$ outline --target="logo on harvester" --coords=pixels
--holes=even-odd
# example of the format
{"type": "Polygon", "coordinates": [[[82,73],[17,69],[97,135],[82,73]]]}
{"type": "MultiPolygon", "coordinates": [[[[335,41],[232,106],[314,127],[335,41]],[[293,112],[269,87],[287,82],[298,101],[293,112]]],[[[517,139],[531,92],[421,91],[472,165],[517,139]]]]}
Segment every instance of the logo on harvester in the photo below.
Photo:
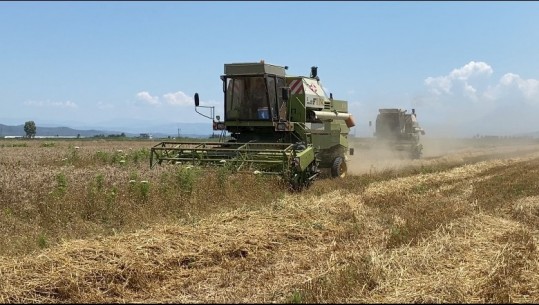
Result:
{"type": "Polygon", "coordinates": [[[312,91],[315,93],[317,93],[317,88],[315,84],[310,84],[309,87],[311,90],[312,91]]]}

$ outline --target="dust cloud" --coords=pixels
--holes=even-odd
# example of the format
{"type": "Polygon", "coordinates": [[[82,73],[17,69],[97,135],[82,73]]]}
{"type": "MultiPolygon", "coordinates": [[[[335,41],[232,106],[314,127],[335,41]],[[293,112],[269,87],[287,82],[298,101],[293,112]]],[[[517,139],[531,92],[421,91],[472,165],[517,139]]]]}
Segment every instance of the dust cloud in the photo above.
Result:
{"type": "Polygon", "coordinates": [[[355,175],[377,173],[388,170],[398,170],[405,167],[416,167],[426,166],[443,163],[458,162],[464,162],[471,159],[479,160],[497,157],[514,157],[539,150],[539,139],[501,139],[446,138],[423,138],[420,143],[423,145],[423,153],[420,159],[411,159],[408,154],[402,151],[395,151],[391,147],[377,142],[372,138],[357,138],[352,140],[350,146],[354,148],[354,154],[349,156],[348,163],[348,174],[355,175]]]}

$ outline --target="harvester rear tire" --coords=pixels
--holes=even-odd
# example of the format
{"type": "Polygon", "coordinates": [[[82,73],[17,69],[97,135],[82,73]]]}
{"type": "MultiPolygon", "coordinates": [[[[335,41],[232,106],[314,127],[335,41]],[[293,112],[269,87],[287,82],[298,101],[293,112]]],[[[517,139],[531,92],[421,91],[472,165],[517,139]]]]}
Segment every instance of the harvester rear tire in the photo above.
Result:
{"type": "Polygon", "coordinates": [[[331,174],[332,178],[334,178],[338,177],[343,178],[346,176],[347,172],[347,166],[344,158],[339,156],[334,159],[331,169],[331,174]]]}

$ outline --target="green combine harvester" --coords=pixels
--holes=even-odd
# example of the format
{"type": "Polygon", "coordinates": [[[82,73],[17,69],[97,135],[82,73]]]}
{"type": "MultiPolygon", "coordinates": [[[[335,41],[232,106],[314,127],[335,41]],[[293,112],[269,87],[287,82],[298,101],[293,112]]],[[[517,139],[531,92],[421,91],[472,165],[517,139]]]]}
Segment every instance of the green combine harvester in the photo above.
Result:
{"type": "Polygon", "coordinates": [[[212,120],[214,131],[220,132],[219,140],[214,142],[181,142],[167,141],[159,143],[151,148],[150,166],[163,163],[207,167],[224,166],[234,171],[247,171],[257,174],[279,175],[296,190],[309,186],[322,170],[327,169],[333,177],[345,177],[347,172],[347,159],[349,154],[353,154],[353,149],[348,148],[348,133],[355,124],[352,116],[348,111],[347,101],[333,99],[332,93],[327,96],[317,74],[317,67],[312,67],[310,77],[285,75],[286,68],[261,62],[257,63],[224,64],[224,73],[221,77],[224,95],[224,120],[215,115],[214,107],[201,106],[198,93],[194,96],[196,112],[212,120]],[[199,112],[198,108],[209,108],[209,115],[199,112]]]}
{"type": "Polygon", "coordinates": [[[424,129],[419,126],[415,110],[413,108],[411,113],[407,113],[407,110],[396,108],[380,108],[376,120],[376,130],[374,134],[378,144],[383,144],[387,146],[392,150],[396,152],[402,152],[412,159],[419,159],[422,154],[423,146],[420,142],[420,134],[424,136],[425,132],[424,129]]]}

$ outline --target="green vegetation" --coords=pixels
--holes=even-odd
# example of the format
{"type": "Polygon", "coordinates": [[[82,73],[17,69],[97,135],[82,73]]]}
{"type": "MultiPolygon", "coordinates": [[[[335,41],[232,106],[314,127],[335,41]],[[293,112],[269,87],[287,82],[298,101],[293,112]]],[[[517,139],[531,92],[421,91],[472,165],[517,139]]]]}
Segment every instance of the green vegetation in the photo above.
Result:
{"type": "Polygon", "coordinates": [[[26,121],[24,125],[24,129],[27,138],[31,138],[35,137],[37,130],[36,126],[34,121],[26,121]]]}

